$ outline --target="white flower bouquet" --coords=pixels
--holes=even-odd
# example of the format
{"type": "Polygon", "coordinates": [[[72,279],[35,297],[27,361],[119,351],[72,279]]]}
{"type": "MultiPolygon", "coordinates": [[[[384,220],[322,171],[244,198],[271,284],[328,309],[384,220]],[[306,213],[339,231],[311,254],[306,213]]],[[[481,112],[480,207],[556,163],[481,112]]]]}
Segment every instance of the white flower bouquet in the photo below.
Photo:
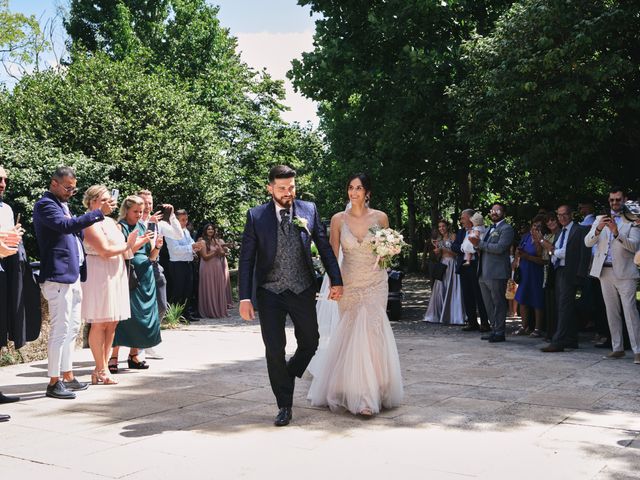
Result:
{"type": "Polygon", "coordinates": [[[399,255],[404,247],[407,246],[401,233],[390,228],[371,227],[370,231],[372,234],[370,244],[372,251],[376,257],[376,266],[381,269],[386,269],[390,267],[392,262],[393,257],[399,255]]]}

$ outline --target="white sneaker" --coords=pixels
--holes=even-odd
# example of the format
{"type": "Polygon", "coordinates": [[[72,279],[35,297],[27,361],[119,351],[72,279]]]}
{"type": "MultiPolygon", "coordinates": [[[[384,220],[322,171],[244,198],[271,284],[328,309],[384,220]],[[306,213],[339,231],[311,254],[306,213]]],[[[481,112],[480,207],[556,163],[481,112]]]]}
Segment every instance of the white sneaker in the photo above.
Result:
{"type": "Polygon", "coordinates": [[[147,348],[144,350],[145,356],[145,358],[160,360],[164,359],[164,357],[158,352],[155,349],[151,348],[147,348]]]}

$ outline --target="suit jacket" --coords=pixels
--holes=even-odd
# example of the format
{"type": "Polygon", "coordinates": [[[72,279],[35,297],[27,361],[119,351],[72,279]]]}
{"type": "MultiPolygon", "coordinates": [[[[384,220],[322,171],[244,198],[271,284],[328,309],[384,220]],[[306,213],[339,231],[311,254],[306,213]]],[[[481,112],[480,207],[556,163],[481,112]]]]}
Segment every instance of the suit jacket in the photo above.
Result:
{"type": "MultiPolygon", "coordinates": [[[[258,286],[263,284],[267,273],[272,269],[275,258],[277,246],[277,233],[278,223],[275,211],[275,204],[273,200],[253,208],[248,211],[243,237],[239,263],[239,299],[251,299],[254,279],[253,271],[255,266],[255,280],[258,286]]],[[[328,240],[325,228],[321,221],[315,204],[294,199],[292,211],[292,219],[299,218],[307,220],[307,228],[298,228],[300,239],[302,243],[309,269],[313,273],[313,263],[311,253],[311,242],[314,241],[331,282],[332,286],[341,286],[342,282],[339,266],[328,240]]]]}
{"type": "Polygon", "coordinates": [[[592,251],[585,245],[584,239],[590,228],[582,226],[574,222],[567,240],[565,254],[565,267],[568,272],[568,278],[571,278],[574,285],[579,285],[586,278],[592,251]]]}
{"type": "Polygon", "coordinates": [[[34,207],[33,222],[36,236],[39,247],[41,260],[39,281],[42,283],[47,280],[60,283],[70,284],[75,283],[80,275],[81,282],[86,279],[86,262],[81,266],[79,265],[78,238],[82,247],[82,229],[104,219],[102,211],[98,209],[78,217],[67,217],[65,213],[61,202],[50,192],[45,192],[42,198],[36,202],[34,207]]]}
{"type": "Polygon", "coordinates": [[[456,259],[456,273],[460,273],[460,269],[464,260],[464,252],[462,252],[461,247],[466,235],[466,228],[461,228],[456,232],[456,237],[454,241],[451,246],[451,250],[457,254],[456,259]]]}
{"type": "MultiPolygon", "coordinates": [[[[619,279],[636,279],[640,277],[638,269],[634,264],[633,260],[635,252],[640,248],[640,228],[623,218],[623,223],[618,229],[619,234],[617,238],[612,240],[611,244],[613,261],[612,266],[615,277],[619,279]]],[[[596,229],[603,216],[598,216],[592,225],[589,233],[585,236],[584,241],[585,245],[590,248],[597,245],[592,261],[590,275],[599,278],[609,249],[609,238],[610,231],[608,227],[603,228],[600,234],[596,234],[596,229]]]]}
{"type": "Polygon", "coordinates": [[[505,280],[511,277],[511,272],[510,249],[514,239],[514,230],[506,221],[502,221],[493,230],[486,239],[482,238],[477,248],[480,255],[480,261],[481,277],[490,280],[505,280]]]}

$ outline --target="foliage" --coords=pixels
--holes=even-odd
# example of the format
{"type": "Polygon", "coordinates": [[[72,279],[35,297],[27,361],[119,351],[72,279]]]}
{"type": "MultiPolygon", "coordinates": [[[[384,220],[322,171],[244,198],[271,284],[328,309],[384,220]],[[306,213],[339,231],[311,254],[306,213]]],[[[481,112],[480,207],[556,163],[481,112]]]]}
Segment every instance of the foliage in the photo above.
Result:
{"type": "Polygon", "coordinates": [[[474,37],[464,45],[463,58],[470,74],[450,90],[460,117],[459,135],[462,141],[470,146],[471,153],[490,174],[490,189],[502,192],[509,199],[531,203],[556,205],[563,200],[575,201],[580,195],[604,193],[612,183],[635,189],[639,185],[640,123],[640,3],[624,1],[602,1],[524,0],[514,5],[500,20],[490,35],[474,37]]]}
{"type": "MultiPolygon", "coordinates": [[[[75,169],[79,179],[86,186],[106,182],[113,166],[101,164],[79,153],[67,153],[45,141],[37,141],[22,135],[10,136],[0,132],[0,165],[4,166],[9,175],[7,190],[5,194],[5,201],[11,205],[15,215],[21,214],[21,222],[26,230],[24,239],[26,251],[30,257],[37,257],[38,250],[32,226],[33,204],[48,188],[52,172],[59,166],[66,165],[71,166],[75,169]]],[[[83,209],[79,197],[74,197],[72,201],[72,211],[80,213],[83,209]]]]}
{"type": "Polygon", "coordinates": [[[468,158],[458,140],[452,102],[444,93],[457,77],[464,74],[459,58],[459,45],[476,29],[487,29],[510,1],[456,2],[408,0],[299,0],[300,4],[309,6],[324,17],[316,23],[315,50],[304,54],[302,60],[293,62],[293,68],[289,75],[298,90],[320,103],[321,127],[330,146],[329,156],[320,157],[312,169],[318,197],[334,211],[344,208],[344,181],[350,173],[365,170],[378,180],[374,193],[374,204],[388,211],[397,229],[405,222],[402,203],[407,206],[407,234],[413,246],[413,261],[421,248],[415,225],[422,215],[438,216],[443,204],[469,203],[468,158]]]}
{"type": "Polygon", "coordinates": [[[183,315],[185,309],[185,305],[177,303],[172,305],[171,303],[167,305],[167,310],[162,320],[161,325],[161,329],[172,329],[179,328],[183,324],[188,324],[188,322],[183,315]]]}
{"type": "Polygon", "coordinates": [[[0,60],[4,62],[26,62],[31,61],[38,52],[45,44],[41,39],[41,30],[39,24],[34,16],[27,16],[17,13],[11,13],[9,10],[8,0],[0,0],[0,60]]]}

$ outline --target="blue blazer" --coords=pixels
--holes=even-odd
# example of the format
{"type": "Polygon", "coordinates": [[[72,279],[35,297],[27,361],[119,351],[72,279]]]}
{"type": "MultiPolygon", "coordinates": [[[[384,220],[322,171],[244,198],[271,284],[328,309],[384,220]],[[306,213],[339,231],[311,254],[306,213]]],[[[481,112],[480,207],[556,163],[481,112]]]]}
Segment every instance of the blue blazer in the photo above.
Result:
{"type": "MultiPolygon", "coordinates": [[[[239,299],[252,299],[253,274],[255,266],[255,280],[258,286],[264,283],[267,273],[272,269],[275,258],[277,246],[277,232],[278,224],[276,216],[275,204],[272,200],[265,204],[253,208],[248,211],[243,237],[239,263],[239,299]]],[[[337,260],[329,243],[325,228],[321,221],[315,204],[298,200],[294,200],[292,211],[292,219],[299,217],[307,220],[307,229],[297,227],[303,247],[310,272],[314,272],[311,251],[311,242],[314,241],[331,282],[332,286],[342,286],[342,280],[337,260]]]]}
{"type": "Polygon", "coordinates": [[[42,198],[37,201],[34,207],[33,221],[36,236],[39,247],[41,260],[39,280],[41,284],[46,280],[60,283],[71,284],[76,282],[79,276],[82,282],[86,279],[86,261],[80,268],[77,237],[82,245],[82,229],[104,219],[102,211],[98,209],[78,217],[68,218],[65,214],[61,202],[50,192],[45,192],[42,198]]]}

